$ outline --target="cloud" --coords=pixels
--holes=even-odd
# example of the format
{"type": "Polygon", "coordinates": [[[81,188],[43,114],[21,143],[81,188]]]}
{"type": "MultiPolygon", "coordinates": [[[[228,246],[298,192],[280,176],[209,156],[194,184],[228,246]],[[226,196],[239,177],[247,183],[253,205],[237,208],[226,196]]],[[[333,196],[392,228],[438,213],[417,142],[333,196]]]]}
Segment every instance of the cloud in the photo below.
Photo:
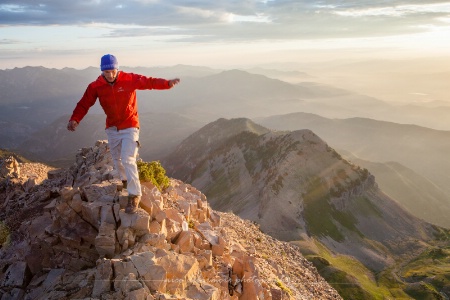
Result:
{"type": "Polygon", "coordinates": [[[162,38],[171,38],[175,41],[184,40],[220,40],[233,41],[304,39],[379,36],[386,36],[423,31],[432,26],[447,26],[450,15],[450,1],[421,1],[417,0],[371,1],[366,0],[356,1],[264,0],[239,0],[221,1],[199,0],[131,0],[120,3],[110,0],[95,0],[73,1],[50,0],[38,2],[34,0],[1,0],[0,5],[0,26],[32,25],[37,26],[107,24],[114,25],[109,34],[102,37],[135,36],[158,36],[162,38]]]}
{"type": "Polygon", "coordinates": [[[13,39],[0,39],[0,45],[6,45],[19,44],[23,43],[21,41],[13,39]]]}

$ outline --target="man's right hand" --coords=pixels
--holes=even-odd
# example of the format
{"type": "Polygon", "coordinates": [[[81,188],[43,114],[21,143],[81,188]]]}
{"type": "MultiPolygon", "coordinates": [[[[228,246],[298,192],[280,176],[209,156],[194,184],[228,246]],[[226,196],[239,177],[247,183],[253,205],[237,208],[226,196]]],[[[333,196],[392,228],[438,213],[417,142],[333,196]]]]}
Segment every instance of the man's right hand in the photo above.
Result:
{"type": "Polygon", "coordinates": [[[67,129],[70,131],[75,131],[76,127],[80,124],[76,121],[73,120],[69,121],[69,122],[67,126],[67,129]]]}

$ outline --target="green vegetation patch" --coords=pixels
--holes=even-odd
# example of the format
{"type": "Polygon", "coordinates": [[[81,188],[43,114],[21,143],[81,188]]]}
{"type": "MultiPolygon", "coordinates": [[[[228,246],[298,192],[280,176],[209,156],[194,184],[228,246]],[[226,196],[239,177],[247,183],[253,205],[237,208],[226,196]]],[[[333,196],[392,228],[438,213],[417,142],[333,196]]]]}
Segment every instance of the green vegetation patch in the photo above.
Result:
{"type": "Polygon", "coordinates": [[[161,191],[168,187],[170,182],[169,178],[166,175],[166,170],[162,166],[159,161],[155,161],[149,162],[138,161],[137,164],[139,175],[139,179],[146,182],[151,182],[161,191]]]}
{"type": "Polygon", "coordinates": [[[431,277],[434,279],[430,282],[436,287],[441,288],[446,285],[450,285],[450,249],[433,247],[424,251],[416,258],[403,267],[402,272],[402,277],[418,280],[431,277]]]}
{"type": "MultiPolygon", "coordinates": [[[[387,299],[392,299],[392,292],[383,286],[378,284],[372,272],[368,269],[360,262],[354,258],[349,256],[332,254],[323,244],[316,240],[315,244],[318,250],[317,255],[306,255],[305,258],[312,262],[319,272],[322,277],[332,286],[336,289],[343,299],[361,300],[372,299],[382,300],[387,299]]],[[[407,295],[399,291],[398,295],[407,296],[404,298],[408,299],[407,295]]]]}
{"type": "Polygon", "coordinates": [[[357,210],[363,214],[365,216],[376,216],[380,218],[382,218],[383,217],[381,212],[379,208],[378,208],[366,197],[361,196],[363,197],[360,197],[356,198],[356,202],[357,210]]]}
{"type": "Polygon", "coordinates": [[[437,240],[444,241],[449,241],[450,239],[450,230],[445,228],[440,227],[433,225],[433,229],[435,229],[435,231],[434,235],[437,240]]]}
{"type": "Polygon", "coordinates": [[[0,221],[0,248],[6,245],[10,242],[10,231],[6,224],[0,221]]]}
{"type": "Polygon", "coordinates": [[[445,300],[444,296],[442,296],[431,284],[423,283],[425,282],[421,282],[419,283],[411,284],[406,288],[405,292],[415,299],[432,300],[438,299],[441,300],[445,300]]]}
{"type": "Polygon", "coordinates": [[[290,295],[292,295],[292,291],[280,280],[277,278],[275,281],[275,285],[279,287],[281,290],[290,295]]]}
{"type": "Polygon", "coordinates": [[[304,205],[304,216],[311,235],[319,237],[328,236],[339,242],[343,241],[345,237],[340,231],[334,221],[363,237],[362,233],[356,228],[357,220],[351,213],[343,212],[336,209],[333,205],[329,203],[330,197],[328,188],[319,178],[315,178],[310,183],[305,194],[303,194],[304,205]]]}
{"type": "Polygon", "coordinates": [[[336,289],[341,296],[345,299],[356,299],[373,300],[377,299],[376,297],[371,295],[369,292],[365,291],[358,281],[355,277],[345,272],[333,267],[328,267],[322,270],[321,274],[332,287],[336,289]]]}

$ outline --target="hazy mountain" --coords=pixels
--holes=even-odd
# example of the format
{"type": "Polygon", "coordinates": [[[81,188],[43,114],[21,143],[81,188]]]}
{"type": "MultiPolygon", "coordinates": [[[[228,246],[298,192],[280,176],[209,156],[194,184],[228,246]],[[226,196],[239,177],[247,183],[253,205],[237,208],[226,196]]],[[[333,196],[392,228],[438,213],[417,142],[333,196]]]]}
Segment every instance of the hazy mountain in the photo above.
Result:
{"type": "MultiPolygon", "coordinates": [[[[96,79],[100,74],[100,70],[93,67],[81,70],[69,68],[59,69],[50,69],[42,67],[27,67],[4,70],[0,70],[0,121],[14,122],[40,129],[56,120],[63,115],[70,114],[83,94],[88,84],[96,79]]],[[[144,74],[152,77],[165,76],[172,78],[179,76],[195,76],[199,77],[217,73],[218,71],[203,67],[185,66],[179,65],[174,67],[162,68],[136,68],[122,67],[126,71],[144,74]]],[[[91,113],[101,113],[102,111],[98,104],[91,108],[91,113]]]]}
{"type": "MultiPolygon", "coordinates": [[[[292,84],[265,76],[237,70],[225,71],[195,66],[178,65],[169,67],[142,68],[120,67],[126,71],[138,73],[149,76],[168,78],[181,77],[182,83],[170,92],[165,91],[139,92],[141,112],[177,112],[209,122],[221,117],[252,117],[289,113],[293,111],[300,111],[314,113],[333,118],[365,117],[402,123],[413,123],[434,128],[450,128],[450,124],[446,120],[450,107],[431,107],[423,111],[424,106],[394,106],[378,99],[348,90],[339,85],[324,84],[317,78],[296,84],[292,84]]],[[[64,114],[70,113],[82,95],[88,83],[96,79],[100,72],[96,67],[79,70],[68,68],[60,69],[49,69],[41,67],[26,67],[0,71],[0,117],[5,121],[20,121],[25,124],[41,127],[52,122],[64,114]]],[[[271,69],[253,69],[254,73],[271,73],[264,75],[276,77],[272,74],[287,74],[291,76],[299,76],[303,73],[284,72],[271,69]]],[[[94,112],[101,112],[100,108],[96,107],[94,112]]]]}
{"type": "Polygon", "coordinates": [[[350,160],[354,163],[369,170],[374,175],[379,186],[383,192],[399,203],[404,208],[414,215],[431,223],[450,228],[450,205],[448,205],[449,194],[441,189],[428,179],[408,168],[396,162],[377,163],[367,161],[350,156],[350,160]]]}
{"type": "Polygon", "coordinates": [[[245,70],[246,71],[253,74],[258,74],[266,76],[270,78],[272,78],[282,80],[288,82],[296,83],[313,80],[311,79],[314,77],[310,75],[305,72],[293,71],[281,71],[276,69],[272,69],[257,67],[245,70]]]}
{"type": "Polygon", "coordinates": [[[291,132],[273,132],[259,126],[247,119],[220,119],[207,125],[182,142],[174,152],[164,160],[164,165],[171,176],[187,181],[203,191],[210,200],[212,207],[224,211],[230,210],[243,217],[259,223],[262,230],[278,238],[289,240],[307,239],[314,236],[330,248],[342,253],[354,256],[373,269],[381,269],[393,262],[396,254],[419,249],[416,239],[426,241],[433,238],[433,227],[407,213],[392,200],[378,189],[373,177],[368,171],[348,162],[310,130],[302,130],[291,132]],[[375,247],[374,242],[383,244],[385,248],[375,247]],[[228,133],[221,136],[222,131],[228,133]]]}
{"type": "Polygon", "coordinates": [[[0,121],[0,147],[11,149],[15,149],[35,131],[33,127],[25,124],[12,121],[4,121],[0,121]]]}
{"type": "Polygon", "coordinates": [[[210,75],[216,74],[222,72],[223,70],[214,69],[207,67],[197,66],[183,65],[179,64],[174,66],[154,67],[121,67],[119,68],[127,72],[131,72],[139,74],[148,74],[148,76],[164,78],[168,78],[169,79],[177,77],[185,78],[190,77],[204,77],[210,75]]]}
{"type": "MultiPolygon", "coordinates": [[[[84,92],[88,84],[94,75],[94,68],[89,68],[81,71],[67,68],[61,70],[55,69],[49,69],[41,67],[26,67],[24,68],[16,68],[9,70],[0,70],[0,120],[7,122],[12,122],[32,127],[35,130],[42,128],[51,123],[64,114],[71,113],[75,104],[84,92]]],[[[94,107],[93,111],[97,111],[94,107]]]]}
{"type": "Polygon", "coordinates": [[[331,116],[353,116],[357,112],[371,112],[385,110],[390,106],[376,99],[351,93],[335,87],[311,83],[293,84],[259,75],[251,74],[247,72],[238,70],[232,70],[201,78],[187,78],[176,88],[167,93],[162,92],[152,93],[143,92],[139,94],[143,100],[140,108],[147,111],[163,112],[168,109],[209,122],[221,117],[247,117],[251,118],[295,111],[303,111],[320,112],[324,115],[331,116]]]}
{"type": "MultiPolygon", "coordinates": [[[[98,140],[106,140],[107,138],[105,131],[105,115],[87,114],[75,132],[71,132],[67,130],[68,115],[61,117],[48,126],[40,130],[24,141],[18,148],[19,152],[40,161],[44,161],[50,164],[60,166],[67,166],[72,163],[74,155],[78,150],[94,143],[98,140]]],[[[139,151],[140,157],[146,161],[157,160],[173,149],[187,136],[204,125],[199,122],[185,118],[176,114],[159,114],[145,113],[140,116],[141,127],[140,136],[141,147],[139,151]]]]}
{"type": "MultiPolygon", "coordinates": [[[[450,128],[446,117],[450,112],[450,107],[394,106],[374,98],[352,92],[335,86],[314,82],[304,82],[293,84],[261,75],[237,70],[222,71],[203,67],[179,65],[171,67],[139,68],[122,67],[125,71],[140,73],[149,76],[171,78],[180,77],[182,81],[175,89],[168,91],[138,91],[139,106],[141,114],[148,112],[157,113],[175,113],[206,123],[222,117],[230,118],[241,117],[255,118],[298,111],[313,113],[332,118],[362,117],[406,123],[420,124],[435,128],[450,128]]],[[[19,144],[18,139],[23,140],[34,132],[47,126],[62,116],[71,113],[90,82],[96,79],[100,72],[96,67],[79,70],[68,68],[60,69],[49,69],[41,67],[26,67],[0,71],[0,120],[5,125],[0,132],[2,138],[0,147],[13,148],[19,144]]],[[[101,107],[97,104],[91,108],[90,113],[102,113],[101,107]]],[[[273,74],[277,70],[268,70],[273,74]]]]}
{"type": "MultiPolygon", "coordinates": [[[[444,192],[446,196],[437,197],[434,201],[439,201],[438,207],[443,207],[446,212],[450,203],[450,188],[448,184],[450,180],[450,162],[448,154],[450,150],[450,132],[435,130],[414,125],[404,125],[361,118],[341,119],[328,119],[316,115],[301,113],[275,116],[256,120],[261,124],[269,128],[279,130],[295,130],[307,128],[312,130],[336,149],[342,149],[363,160],[382,163],[387,162],[397,162],[409,168],[421,176],[431,181],[436,187],[432,189],[436,192],[424,191],[433,194],[444,192]]],[[[450,226],[448,218],[439,220],[439,224],[450,226]]],[[[411,210],[416,210],[411,207],[416,201],[411,201],[409,206],[411,210]]]]}

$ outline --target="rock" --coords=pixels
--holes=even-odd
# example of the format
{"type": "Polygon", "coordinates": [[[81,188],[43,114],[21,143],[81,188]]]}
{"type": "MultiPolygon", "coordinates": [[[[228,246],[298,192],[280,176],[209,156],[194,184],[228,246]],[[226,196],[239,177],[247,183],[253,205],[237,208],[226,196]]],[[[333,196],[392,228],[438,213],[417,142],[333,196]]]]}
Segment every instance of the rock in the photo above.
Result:
{"type": "Polygon", "coordinates": [[[26,287],[26,286],[31,278],[31,274],[27,265],[25,262],[18,261],[9,266],[3,277],[2,286],[7,287],[15,287],[22,288],[26,287]]]}
{"type": "Polygon", "coordinates": [[[166,292],[167,284],[167,272],[165,268],[159,265],[150,265],[147,270],[147,274],[146,272],[142,277],[144,282],[149,289],[153,292],[159,292],[163,293],[166,292]]]}
{"type": "Polygon", "coordinates": [[[10,156],[0,161],[0,177],[6,178],[7,177],[16,177],[16,178],[20,177],[20,169],[19,164],[16,159],[12,156],[10,156]]]}
{"type": "Polygon", "coordinates": [[[64,169],[54,169],[56,170],[52,170],[48,171],[47,175],[48,179],[56,179],[64,175],[65,171],[64,169]]]}
{"type": "Polygon", "coordinates": [[[94,286],[92,293],[92,297],[97,298],[103,294],[109,292],[111,289],[111,281],[113,277],[113,271],[112,264],[111,260],[107,259],[102,259],[97,262],[95,277],[94,286]]]}
{"type": "Polygon", "coordinates": [[[162,196],[159,190],[150,182],[144,182],[141,184],[142,190],[142,194],[140,204],[141,207],[151,215],[152,215],[153,206],[154,206],[156,201],[162,202],[162,196]]]}
{"type": "Polygon", "coordinates": [[[31,176],[33,177],[29,177],[27,181],[25,182],[23,186],[25,191],[28,192],[35,186],[37,185],[38,180],[37,176],[31,176]]]}
{"type": "Polygon", "coordinates": [[[165,248],[167,244],[166,237],[164,234],[160,233],[151,233],[145,235],[140,238],[140,242],[153,247],[160,248],[165,248]]]}
{"type": "Polygon", "coordinates": [[[136,231],[139,236],[141,236],[145,234],[150,232],[149,227],[150,219],[150,215],[142,209],[138,209],[135,214],[128,214],[123,210],[119,210],[119,215],[121,223],[121,227],[130,228],[136,231]]]}
{"type": "Polygon", "coordinates": [[[106,205],[101,206],[100,211],[100,222],[102,223],[106,223],[113,224],[115,228],[116,222],[116,218],[114,204],[108,204],[106,205]]]}
{"type": "Polygon", "coordinates": [[[131,228],[127,227],[119,227],[116,232],[119,244],[122,246],[122,251],[125,251],[131,247],[135,246],[136,236],[134,232],[131,228]]]}
{"type": "Polygon", "coordinates": [[[128,258],[125,260],[119,259],[121,260],[115,259],[111,260],[113,265],[115,275],[116,274],[126,274],[133,273],[136,277],[139,275],[136,267],[132,261],[128,258]]]}
{"type": "Polygon", "coordinates": [[[220,300],[220,294],[218,289],[212,285],[211,285],[207,283],[201,283],[201,286],[199,283],[195,283],[191,285],[190,285],[187,291],[186,296],[192,299],[201,300],[220,300]]]}
{"type": "Polygon", "coordinates": [[[166,256],[162,257],[159,262],[160,265],[163,266],[167,273],[167,291],[172,294],[179,293],[186,289],[187,285],[200,275],[200,273],[198,261],[193,257],[182,254],[178,254],[171,252],[166,256]]]}
{"type": "Polygon", "coordinates": [[[174,244],[178,245],[181,253],[190,252],[192,252],[194,248],[193,234],[189,231],[182,231],[175,241],[174,240],[174,244]]]}
{"type": "Polygon", "coordinates": [[[47,275],[42,285],[45,288],[49,288],[61,282],[62,280],[63,274],[67,271],[64,269],[52,269],[47,275]]]}
{"type": "Polygon", "coordinates": [[[144,298],[135,298],[138,297],[145,297],[150,293],[148,289],[144,289],[144,287],[137,278],[135,274],[131,273],[130,273],[125,276],[118,276],[123,278],[119,279],[121,280],[116,280],[115,284],[115,288],[117,291],[121,291],[122,294],[128,295],[128,299],[146,299],[144,298]]]}
{"type": "Polygon", "coordinates": [[[80,193],[75,193],[70,204],[70,207],[77,213],[81,213],[82,209],[82,201],[83,203],[80,193]]]}
{"type": "Polygon", "coordinates": [[[180,224],[184,221],[184,220],[183,216],[179,213],[177,209],[169,208],[171,209],[166,209],[164,212],[166,213],[166,217],[180,224]]]}
{"type": "Polygon", "coordinates": [[[102,201],[107,202],[113,202],[114,197],[117,190],[116,186],[111,184],[108,182],[101,182],[103,183],[88,185],[82,188],[82,191],[84,195],[88,202],[102,201]]]}
{"type": "Polygon", "coordinates": [[[108,222],[103,222],[99,228],[99,232],[95,240],[95,247],[98,253],[102,257],[106,257],[111,258],[114,256],[116,248],[116,238],[115,225],[107,223],[108,222]]]}
{"type": "Polygon", "coordinates": [[[24,298],[25,292],[23,289],[18,288],[14,288],[9,292],[4,293],[2,297],[1,296],[1,300],[20,300],[24,298]]]}
{"type": "Polygon", "coordinates": [[[82,204],[81,215],[84,220],[93,226],[98,229],[100,225],[101,217],[101,212],[103,204],[99,202],[83,202],[82,204]]]}

